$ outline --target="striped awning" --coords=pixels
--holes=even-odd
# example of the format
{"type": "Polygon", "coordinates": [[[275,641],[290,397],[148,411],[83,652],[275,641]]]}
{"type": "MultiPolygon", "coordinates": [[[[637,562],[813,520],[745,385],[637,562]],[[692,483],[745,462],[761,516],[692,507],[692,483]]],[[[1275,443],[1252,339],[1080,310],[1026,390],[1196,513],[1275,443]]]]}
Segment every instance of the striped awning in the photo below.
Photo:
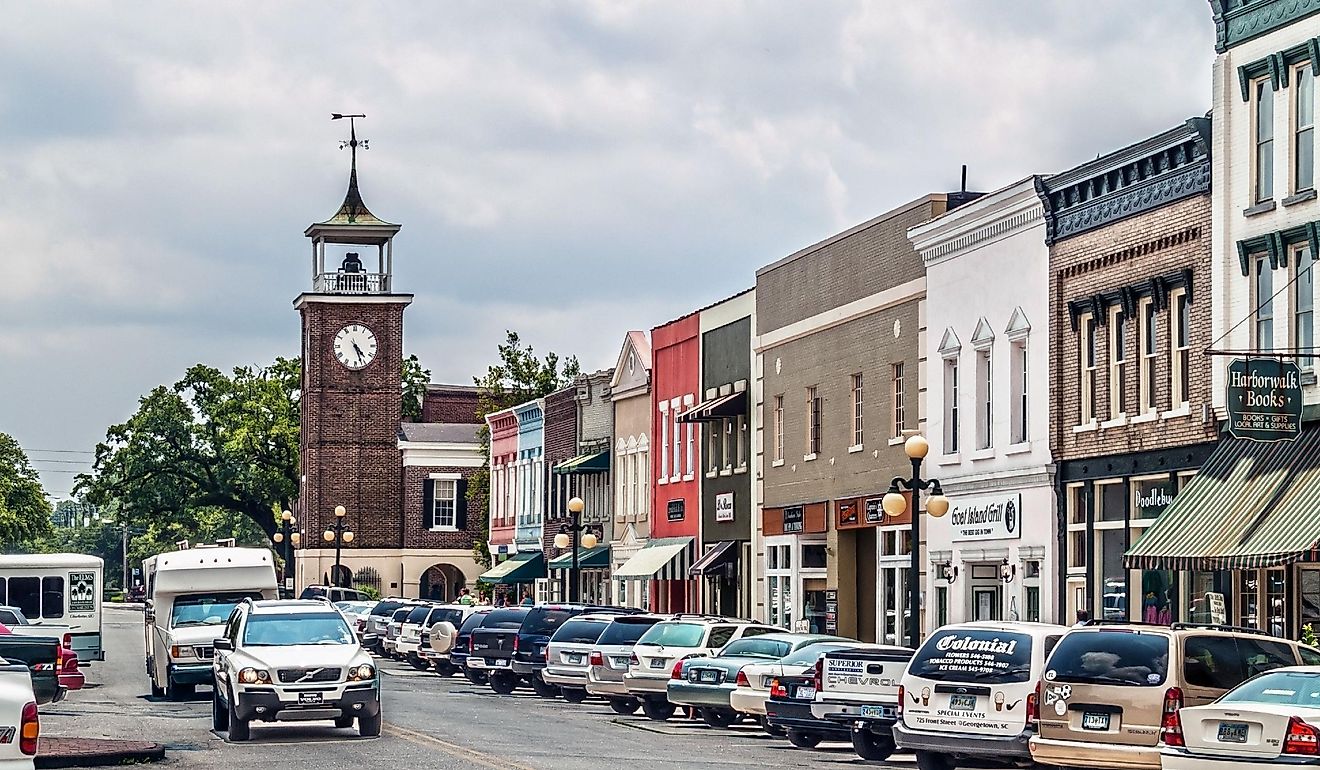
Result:
{"type": "Polygon", "coordinates": [[[617,579],[636,580],[688,580],[688,570],[691,559],[692,536],[652,539],[630,559],[613,572],[612,577],[617,579]]]}
{"type": "Polygon", "coordinates": [[[1202,570],[1257,569],[1283,565],[1314,556],[1320,537],[1320,424],[1306,426],[1297,440],[1270,442],[1225,438],[1209,457],[1204,466],[1125,556],[1126,567],[1133,569],[1202,570]]]}

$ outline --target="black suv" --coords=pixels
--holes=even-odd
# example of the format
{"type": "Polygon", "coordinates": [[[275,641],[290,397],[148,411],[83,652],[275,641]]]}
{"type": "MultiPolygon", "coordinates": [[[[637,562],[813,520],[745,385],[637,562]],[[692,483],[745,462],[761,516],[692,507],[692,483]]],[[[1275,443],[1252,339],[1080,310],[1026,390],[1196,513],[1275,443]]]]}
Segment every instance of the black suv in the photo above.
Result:
{"type": "Polygon", "coordinates": [[[537,694],[547,698],[559,695],[559,688],[545,682],[540,675],[545,666],[545,649],[556,630],[568,619],[588,612],[628,614],[639,612],[634,609],[617,607],[575,604],[543,604],[532,607],[503,608],[492,611],[481,625],[472,631],[470,656],[467,662],[468,669],[486,669],[492,690],[500,694],[509,694],[521,683],[530,684],[537,694]]]}
{"type": "Polygon", "coordinates": [[[481,627],[494,610],[485,609],[476,611],[463,621],[456,635],[454,645],[450,652],[450,661],[455,668],[464,673],[465,677],[473,684],[482,685],[487,684],[488,679],[484,670],[473,669],[467,665],[471,651],[471,637],[474,630],[481,627]]]}

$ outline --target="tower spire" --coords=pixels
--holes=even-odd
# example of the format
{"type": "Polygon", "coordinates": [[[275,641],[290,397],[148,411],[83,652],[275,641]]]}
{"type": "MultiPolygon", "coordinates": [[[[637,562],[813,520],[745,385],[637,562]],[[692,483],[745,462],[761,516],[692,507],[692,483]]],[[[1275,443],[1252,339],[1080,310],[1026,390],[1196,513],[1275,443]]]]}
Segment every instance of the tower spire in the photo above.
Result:
{"type": "Polygon", "coordinates": [[[356,138],[355,120],[367,117],[363,114],[343,114],[333,113],[332,120],[350,119],[350,139],[340,141],[340,149],[349,148],[351,152],[351,165],[349,183],[345,198],[339,210],[331,220],[349,224],[384,224],[366,208],[359,190],[356,163],[356,154],[359,147],[364,150],[369,149],[369,140],[356,138]]]}

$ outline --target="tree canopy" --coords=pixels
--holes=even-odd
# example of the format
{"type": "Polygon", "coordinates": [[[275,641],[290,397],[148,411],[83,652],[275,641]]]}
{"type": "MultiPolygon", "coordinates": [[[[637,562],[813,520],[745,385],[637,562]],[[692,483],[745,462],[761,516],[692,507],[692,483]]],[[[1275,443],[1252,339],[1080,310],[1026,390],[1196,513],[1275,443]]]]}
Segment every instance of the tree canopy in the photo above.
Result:
{"type": "Polygon", "coordinates": [[[0,546],[9,548],[45,535],[52,530],[52,508],[46,497],[37,472],[32,467],[26,454],[15,439],[0,431],[0,546]]]}

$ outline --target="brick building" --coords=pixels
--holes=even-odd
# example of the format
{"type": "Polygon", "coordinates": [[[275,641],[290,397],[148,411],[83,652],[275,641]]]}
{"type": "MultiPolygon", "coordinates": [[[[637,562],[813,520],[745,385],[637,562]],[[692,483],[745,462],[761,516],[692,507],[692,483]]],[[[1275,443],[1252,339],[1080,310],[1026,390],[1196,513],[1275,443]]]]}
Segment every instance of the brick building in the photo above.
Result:
{"type": "Polygon", "coordinates": [[[1050,254],[1051,422],[1050,449],[1057,467],[1061,611],[1065,620],[1084,608],[1097,618],[1168,622],[1186,618],[1188,583],[1169,570],[1127,570],[1123,556],[1179,494],[1214,449],[1218,428],[1211,412],[1210,360],[1201,353],[1211,344],[1210,181],[1209,120],[1199,118],[1045,180],[1043,187],[1050,254]]]}

